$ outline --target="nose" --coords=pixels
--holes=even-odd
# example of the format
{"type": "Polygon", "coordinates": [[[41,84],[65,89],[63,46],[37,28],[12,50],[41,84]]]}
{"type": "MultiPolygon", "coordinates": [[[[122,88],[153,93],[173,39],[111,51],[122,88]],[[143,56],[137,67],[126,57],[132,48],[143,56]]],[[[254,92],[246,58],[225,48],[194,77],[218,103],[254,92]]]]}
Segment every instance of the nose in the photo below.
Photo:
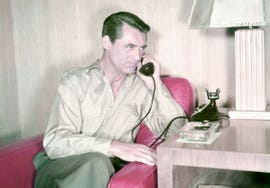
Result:
{"type": "Polygon", "coordinates": [[[142,49],[141,48],[137,48],[139,49],[136,49],[134,53],[134,58],[137,60],[135,61],[140,61],[143,56],[144,53],[142,49]]]}

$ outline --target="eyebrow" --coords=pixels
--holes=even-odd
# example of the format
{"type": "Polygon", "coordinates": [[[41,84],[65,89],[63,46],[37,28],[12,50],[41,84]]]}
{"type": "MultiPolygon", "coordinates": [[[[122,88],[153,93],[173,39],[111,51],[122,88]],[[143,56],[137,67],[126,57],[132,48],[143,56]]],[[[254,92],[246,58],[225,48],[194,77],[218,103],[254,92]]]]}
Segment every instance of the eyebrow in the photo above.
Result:
{"type": "Polygon", "coordinates": [[[139,46],[141,48],[145,49],[147,46],[147,44],[141,46],[131,43],[127,43],[126,46],[131,45],[134,47],[138,47],[139,46]]]}
{"type": "Polygon", "coordinates": [[[147,47],[146,43],[145,45],[140,46],[145,49],[147,47]]]}

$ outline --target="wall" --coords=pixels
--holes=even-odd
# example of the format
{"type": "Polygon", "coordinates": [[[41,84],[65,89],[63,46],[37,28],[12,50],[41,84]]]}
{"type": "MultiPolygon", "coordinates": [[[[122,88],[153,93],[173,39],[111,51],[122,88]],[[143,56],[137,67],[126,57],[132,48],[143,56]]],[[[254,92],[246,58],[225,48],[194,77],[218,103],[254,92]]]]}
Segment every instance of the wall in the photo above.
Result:
{"type": "Polygon", "coordinates": [[[0,3],[0,64],[0,145],[8,143],[12,141],[20,138],[20,130],[18,118],[18,111],[17,88],[15,67],[14,52],[13,40],[12,29],[12,19],[10,11],[10,5],[9,0],[1,0],[0,3]]]}
{"type": "MultiPolygon", "coordinates": [[[[234,97],[234,40],[233,31],[221,29],[202,31],[188,29],[187,22],[192,3],[192,1],[182,0],[141,0],[133,1],[119,0],[115,1],[105,0],[75,0],[49,0],[45,1],[31,0],[1,0],[1,6],[0,41],[0,52],[4,58],[0,58],[1,76],[0,83],[1,95],[0,128],[7,130],[14,139],[28,137],[44,131],[59,78],[63,71],[70,67],[90,64],[101,55],[102,51],[100,43],[100,36],[103,19],[114,11],[130,11],[138,15],[151,25],[151,31],[149,35],[148,51],[154,55],[162,64],[162,73],[174,76],[182,76],[188,78],[197,89],[200,103],[207,102],[205,88],[212,90],[221,88],[221,97],[217,105],[233,105],[234,97]]],[[[4,138],[1,132],[0,137],[4,138]]],[[[266,36],[268,44],[269,38],[266,36]]],[[[269,83],[269,73],[267,77],[269,83]]]]}

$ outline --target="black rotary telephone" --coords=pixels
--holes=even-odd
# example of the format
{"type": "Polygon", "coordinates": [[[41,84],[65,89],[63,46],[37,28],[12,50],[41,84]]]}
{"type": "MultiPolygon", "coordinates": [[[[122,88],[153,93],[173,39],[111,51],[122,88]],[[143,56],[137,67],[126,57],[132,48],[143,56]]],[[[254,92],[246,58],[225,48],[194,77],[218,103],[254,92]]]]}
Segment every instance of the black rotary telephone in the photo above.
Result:
{"type": "Polygon", "coordinates": [[[204,104],[195,109],[195,112],[191,115],[190,120],[191,121],[207,122],[212,121],[218,121],[222,119],[226,119],[229,118],[228,115],[225,114],[220,112],[219,111],[216,105],[216,100],[219,99],[220,90],[219,88],[214,92],[209,92],[207,88],[206,90],[207,96],[209,100],[210,101],[208,105],[204,104]]]}

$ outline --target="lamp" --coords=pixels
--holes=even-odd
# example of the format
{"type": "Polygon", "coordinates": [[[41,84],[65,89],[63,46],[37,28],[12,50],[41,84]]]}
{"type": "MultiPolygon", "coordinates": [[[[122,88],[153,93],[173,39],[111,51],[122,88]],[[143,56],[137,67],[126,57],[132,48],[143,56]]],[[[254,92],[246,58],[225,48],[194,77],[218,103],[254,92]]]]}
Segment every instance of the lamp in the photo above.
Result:
{"type": "Polygon", "coordinates": [[[238,28],[235,33],[235,73],[236,83],[235,110],[229,112],[230,118],[241,119],[263,119],[267,120],[270,119],[270,113],[267,109],[266,93],[265,72],[264,35],[264,30],[259,27],[262,26],[270,25],[270,0],[194,0],[189,20],[189,25],[191,29],[229,28],[234,27],[238,28]]]}

